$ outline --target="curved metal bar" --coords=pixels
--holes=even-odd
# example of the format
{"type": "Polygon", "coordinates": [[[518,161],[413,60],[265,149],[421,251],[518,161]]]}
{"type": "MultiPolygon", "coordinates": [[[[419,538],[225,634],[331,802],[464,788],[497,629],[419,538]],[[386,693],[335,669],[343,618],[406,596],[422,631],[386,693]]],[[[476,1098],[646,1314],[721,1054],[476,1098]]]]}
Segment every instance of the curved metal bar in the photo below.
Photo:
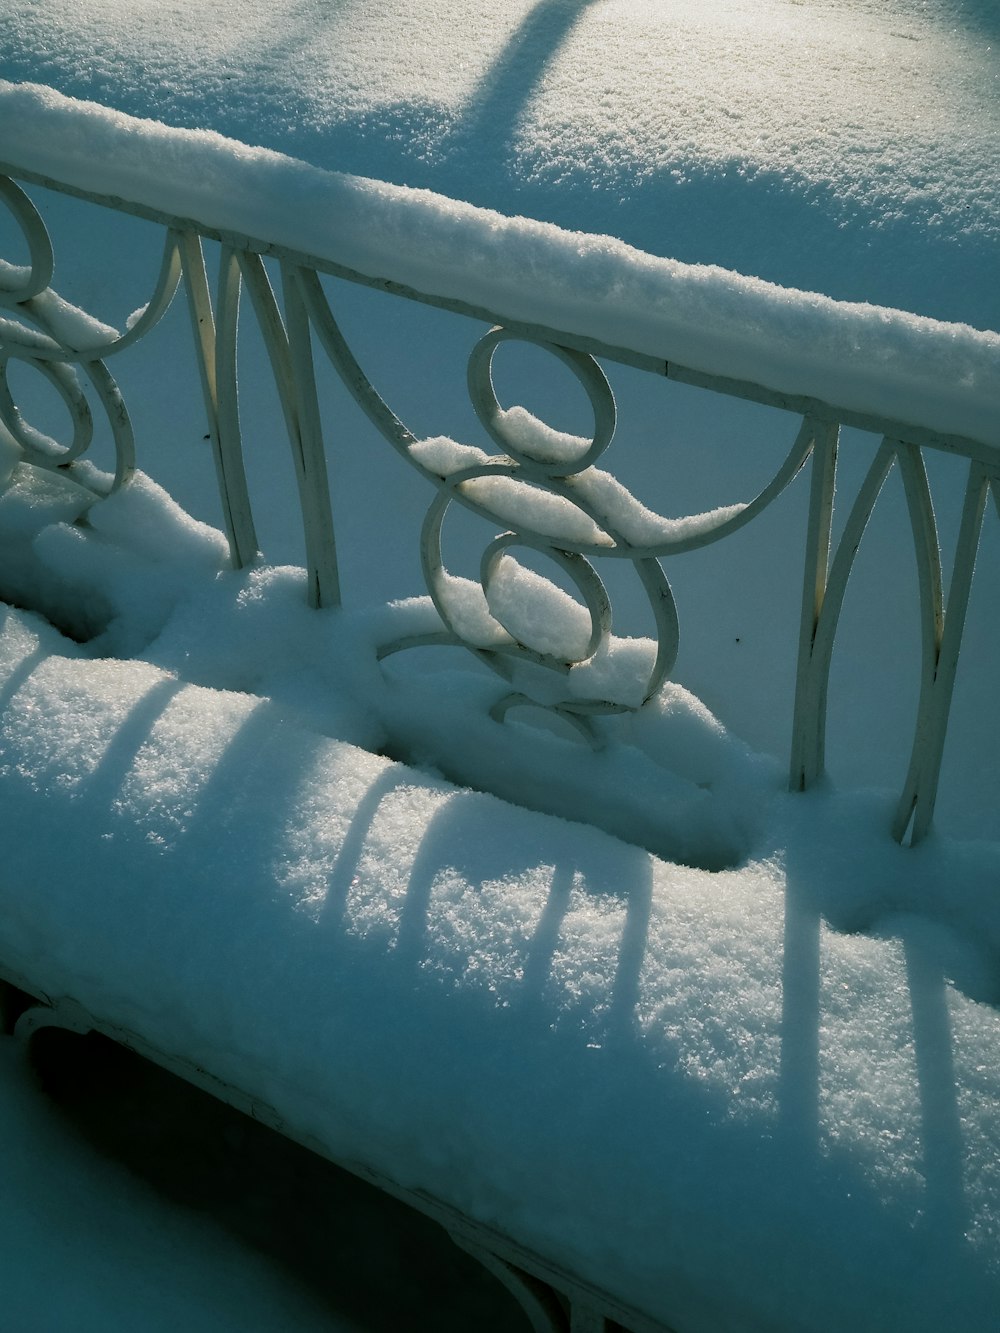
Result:
{"type": "MultiPolygon", "coordinates": [[[[602,741],[589,721],[583,708],[575,709],[564,703],[552,704],[542,703],[521,692],[513,692],[498,700],[491,708],[489,714],[492,719],[502,723],[511,709],[518,707],[527,707],[558,716],[581,736],[584,741],[594,750],[602,749],[602,741]]],[[[619,709],[609,708],[600,711],[625,711],[619,709]]]]}
{"type": "MultiPolygon", "coordinates": [[[[508,465],[492,464],[454,474],[439,491],[426,515],[421,537],[421,556],[424,576],[433,601],[448,631],[497,670],[496,655],[513,658],[564,674],[573,669],[573,664],[518,642],[505,626],[489,613],[496,627],[496,641],[488,645],[469,641],[460,631],[449,604],[441,548],[441,535],[444,519],[457,487],[471,476],[510,474],[508,465]]],[[[650,603],[657,635],[657,651],[641,701],[648,701],[664,681],[675,663],[679,642],[679,627],[674,599],[668,581],[656,559],[634,559],[634,565],[650,603]]],[[[567,551],[543,534],[521,530],[494,540],[488,548],[480,572],[484,572],[495,543],[529,545],[563,565],[572,578],[590,563],[576,565],[584,559],[578,553],[567,551]]],[[[632,707],[609,700],[568,696],[551,706],[574,713],[616,713],[632,711],[632,707]]],[[[606,614],[608,628],[597,636],[596,644],[604,641],[610,628],[610,603],[605,614],[595,602],[602,622],[606,614]]],[[[590,570],[602,591],[594,595],[606,598],[603,582],[590,570]]],[[[488,510],[479,510],[489,519],[497,517],[488,510]]],[[[590,600],[584,586],[578,583],[585,600],[590,600]]],[[[577,666],[589,659],[580,658],[577,666]]]]}
{"type": "MultiPolygon", "coordinates": [[[[827,578],[823,580],[814,630],[807,652],[800,656],[797,684],[792,779],[793,788],[805,789],[822,775],[824,768],[828,684],[834,640],[848,582],[858,548],[876,501],[896,457],[896,441],[884,439],[862,484],[851,510],[827,578]]],[[[826,474],[821,466],[819,470],[821,497],[826,474]]]]}
{"type": "Polygon", "coordinates": [[[115,450],[116,468],[112,483],[105,494],[109,495],[117,491],[131,479],[135,470],[135,445],[134,432],[124,399],[118,385],[102,361],[85,362],[83,369],[93,385],[104,408],[111,428],[115,450]]]}
{"type": "Polygon", "coordinates": [[[772,480],[758,495],[735,515],[697,534],[644,542],[632,542],[585,492],[586,474],[562,477],[538,467],[526,469],[516,461],[495,456],[486,461],[463,468],[443,477],[428,468],[410,454],[408,448],[401,449],[411,463],[437,486],[447,485],[453,489],[457,500],[466,508],[489,521],[514,522],[508,514],[499,515],[484,504],[462,483],[493,476],[508,478],[517,485],[548,491],[584,515],[607,537],[607,541],[589,541],[563,533],[546,532],[517,521],[518,530],[558,544],[561,549],[590,557],[613,557],[633,560],[679,554],[711,545],[734,532],[759,515],[785,488],[803,466],[811,452],[817,428],[816,423],[804,421],[788,454],[772,480]]]}
{"type": "Polygon", "coordinates": [[[676,606],[670,585],[657,560],[651,558],[636,562],[635,566],[647,594],[653,614],[657,633],[657,653],[646,689],[643,702],[647,702],[654,695],[674,667],[679,647],[679,624],[676,606]]]}
{"type": "Polygon", "coordinates": [[[310,584],[309,601],[314,606],[339,606],[341,596],[330,490],[317,392],[308,313],[303,300],[300,278],[302,271],[283,264],[281,268],[288,345],[296,407],[297,428],[292,442],[305,532],[310,584]]]}
{"type": "Polygon", "coordinates": [[[260,255],[240,250],[236,257],[253,304],[268,354],[286,426],[296,476],[305,542],[310,605],[338,605],[340,593],[325,457],[323,450],[308,323],[292,271],[284,270],[284,288],[290,328],[286,329],[260,255]]]}
{"type": "MultiPolygon", "coordinates": [[[[711,545],[738,530],[755,518],[782,492],[802,468],[812,451],[819,426],[811,418],[805,418],[790,449],[777,473],[755,498],[726,520],[697,534],[644,543],[633,542],[622,534],[621,529],[571,481],[561,484],[564,473],[535,465],[530,468],[505,466],[498,460],[494,461],[495,472],[467,470],[460,480],[474,479],[476,475],[509,475],[518,481],[520,471],[526,473],[522,484],[534,484],[549,490],[581,511],[609,537],[609,545],[572,540],[561,535],[557,538],[563,548],[588,556],[617,556],[631,559],[679,554],[711,545]]],[[[457,497],[468,508],[488,519],[496,517],[466,493],[458,490],[457,497]]],[[[458,473],[447,479],[456,480],[458,473]]]]}
{"type": "MultiPolygon", "coordinates": [[[[23,355],[18,347],[9,345],[0,352],[0,417],[31,464],[51,470],[67,468],[89,448],[94,434],[93,416],[74,367],[66,361],[39,360],[23,355]],[[25,361],[45,377],[57,391],[68,411],[74,435],[68,444],[62,444],[24,421],[10,391],[6,370],[10,358],[25,361]]],[[[108,419],[115,451],[115,471],[111,483],[102,490],[88,478],[82,483],[97,496],[106,496],[115,492],[131,478],[135,469],[135,445],[132,424],[118,385],[101,361],[83,364],[84,372],[94,388],[108,419]]]]}
{"type": "Polygon", "coordinates": [[[493,653],[502,650],[536,664],[558,666],[554,659],[550,661],[517,642],[504,626],[487,611],[496,626],[496,640],[489,643],[475,643],[462,634],[453,617],[453,610],[448,603],[448,594],[441,545],[441,536],[444,518],[453,496],[445,489],[436,495],[429,508],[422,526],[420,547],[423,575],[433,603],[448,632],[456,637],[461,644],[475,651],[483,649],[493,653]]]}
{"type": "Polygon", "coordinates": [[[50,237],[38,211],[24,191],[8,176],[0,176],[0,197],[19,226],[29,249],[29,266],[4,265],[0,273],[0,304],[17,305],[28,300],[49,288],[54,270],[54,257],[50,237]]]}
{"type": "MultiPolygon", "coordinates": [[[[508,532],[496,537],[483,552],[479,577],[489,605],[489,587],[503,554],[512,546],[521,545],[535,550],[556,562],[573,582],[584,601],[591,620],[591,632],[586,650],[576,658],[568,655],[563,660],[566,666],[589,659],[606,640],[611,629],[611,609],[606,587],[591,564],[583,557],[531,539],[514,532],[508,532]]],[[[502,626],[503,622],[493,613],[491,607],[491,612],[502,626]]]]}
{"type": "Polygon", "coordinates": [[[93,437],[93,416],[75,370],[64,362],[37,362],[32,358],[24,358],[7,346],[0,350],[0,418],[25,454],[28,462],[48,468],[65,465],[81,455],[89,446],[93,437]],[[11,393],[7,373],[7,364],[11,358],[26,361],[48,380],[64,403],[72,424],[73,436],[68,445],[62,445],[24,421],[11,393]]]}
{"type": "Polygon", "coordinates": [[[665,547],[656,547],[655,555],[678,554],[711,545],[738,530],[754,519],[780,495],[802,468],[812,452],[820,425],[810,417],[804,417],[790,450],[778,471],[769,483],[735,515],[697,537],[677,539],[665,547]]]}
{"type": "Polygon", "coordinates": [[[413,464],[429,475],[409,454],[409,447],[418,440],[395,415],[373,387],[351,351],[333,314],[317,273],[310,269],[299,269],[299,283],[302,296],[312,324],[328,357],[354,400],[387,441],[413,464]]]}
{"type": "Polygon", "coordinates": [[[376,646],[376,660],[380,661],[401,651],[420,646],[458,646],[467,647],[466,643],[458,634],[443,630],[401,637],[376,646]]]}
{"type": "Polygon", "coordinates": [[[49,1004],[34,1004],[22,1011],[14,1026],[13,1037],[20,1045],[26,1045],[35,1033],[44,1028],[56,1028],[83,1036],[95,1029],[95,1024],[90,1014],[76,1002],[66,997],[49,1004]]]}
{"type": "Polygon", "coordinates": [[[897,842],[903,840],[917,801],[921,771],[942,638],[944,619],[940,550],[934,510],[925,468],[920,451],[914,446],[900,443],[897,454],[904,486],[913,537],[918,580],[921,633],[921,671],[919,700],[910,760],[904,785],[893,821],[892,833],[897,842]]]}
{"type": "Polygon", "coordinates": [[[43,329],[50,342],[32,349],[32,358],[41,361],[67,361],[82,364],[105,359],[126,349],[142,339],[161,319],[171,304],[180,281],[182,271],[181,252],[181,233],[171,229],[166,235],[159,271],[152,295],[125,333],[107,341],[82,348],[71,346],[54,332],[52,317],[37,296],[19,303],[18,310],[43,329]]]}
{"type": "Polygon", "coordinates": [[[911,845],[921,841],[930,830],[936,797],[947,727],[982,523],[991,480],[987,468],[973,459],[970,467],[933,686],[923,716],[923,726],[918,733],[918,747],[911,764],[916,769],[911,806],[907,809],[901,801],[894,830],[899,829],[899,839],[903,837],[912,812],[911,845]]]}
{"type": "Polygon", "coordinates": [[[524,334],[496,326],[476,344],[469,358],[467,376],[470,399],[480,421],[492,439],[530,476],[561,477],[579,473],[594,463],[611,443],[615,432],[617,415],[613,393],[604,372],[594,357],[553,342],[527,338],[524,334]],[[526,451],[512,438],[496,395],[492,374],[493,359],[500,344],[506,341],[521,341],[543,348],[567,365],[587,394],[594,414],[594,434],[587,448],[574,459],[545,458],[526,451]]]}
{"type": "Polygon", "coordinates": [[[227,539],[232,567],[239,569],[252,562],[259,551],[245,471],[238,413],[236,347],[240,277],[232,256],[220,258],[219,293],[220,319],[225,326],[221,335],[217,334],[200,235],[187,230],[179,238],[188,308],[227,539]]]}
{"type": "Polygon", "coordinates": [[[136,316],[126,332],[113,342],[95,349],[84,349],[76,353],[79,360],[86,361],[98,358],[104,359],[122,351],[139,341],[159,322],[172,303],[182,276],[182,237],[178,231],[171,229],[166,234],[160,270],[150,299],[136,316]]]}
{"type": "Polygon", "coordinates": [[[527,1273],[512,1263],[458,1232],[449,1232],[453,1242],[477,1261],[509,1291],[527,1317],[533,1333],[570,1333],[570,1326],[561,1304],[552,1288],[541,1280],[527,1273]]]}
{"type": "MultiPolygon", "coordinates": [[[[679,638],[676,608],[666,575],[644,546],[637,547],[601,510],[583,485],[592,463],[610,444],[614,431],[616,408],[605,376],[593,358],[555,344],[539,343],[569,366],[589,395],[595,418],[594,436],[571,458],[536,455],[512,438],[493,387],[491,369],[496,348],[517,336],[497,326],[476,344],[469,359],[469,390],[478,416],[494,440],[509,452],[440,476],[413,457],[405,441],[400,440],[401,451],[438,486],[438,495],[427,513],[421,540],[423,570],[433,601],[447,629],[496,668],[498,659],[518,659],[562,673],[586,663],[607,639],[611,628],[611,610],[605,586],[585,556],[614,554],[632,560],[650,604],[657,633],[657,650],[643,694],[643,703],[655,693],[675,663],[679,638]],[[585,652],[553,657],[521,643],[489,609],[489,586],[502,553],[515,543],[525,545],[556,561],[573,580],[591,615],[591,631],[585,652]],[[494,538],[483,553],[480,572],[486,610],[495,627],[496,641],[488,646],[465,639],[450,607],[441,554],[441,528],[452,499],[489,522],[510,522],[515,530],[494,538]],[[515,486],[530,486],[555,496],[566,508],[566,515],[580,514],[604,539],[586,541],[555,522],[547,529],[518,511],[516,501],[510,508],[482,495],[476,482],[498,477],[515,486]]],[[[571,693],[559,700],[534,700],[535,705],[578,717],[632,711],[632,707],[609,699],[574,697],[571,693]]],[[[812,447],[811,436],[799,439],[796,456],[785,463],[784,473],[791,476],[812,447]]],[[[500,703],[492,715],[503,716],[509,705],[500,703]]]]}
{"type": "Polygon", "coordinates": [[[812,458],[809,510],[799,636],[790,762],[790,790],[805,790],[820,776],[823,766],[825,707],[821,710],[815,697],[814,678],[810,668],[816,632],[828,580],[839,432],[837,425],[826,423],[815,430],[812,458]]]}
{"type": "Polygon", "coordinates": [[[130,416],[118,385],[104,363],[104,358],[138,341],[157,323],[171,302],[182,272],[177,232],[168,231],[153,297],[125,334],[83,349],[73,346],[60,331],[57,306],[53,308],[51,282],[54,265],[51,242],[37,210],[21,189],[6,178],[0,178],[0,196],[14,215],[28,241],[31,257],[30,269],[12,270],[25,275],[23,281],[0,290],[0,299],[35,327],[5,322],[0,378],[0,415],[31,464],[52,469],[68,467],[84,453],[94,438],[93,416],[73,366],[80,367],[91,384],[107,416],[115,452],[115,470],[110,484],[102,488],[86,477],[83,484],[99,495],[111,494],[127,483],[135,471],[135,440],[130,416]],[[64,445],[25,423],[12,399],[5,366],[12,357],[35,367],[52,384],[68,409],[73,429],[72,441],[64,445]]]}
{"type": "Polygon", "coordinates": [[[192,317],[197,324],[203,390],[209,409],[209,422],[224,522],[233,568],[243,568],[256,558],[258,546],[244,464],[239,410],[237,368],[237,336],[242,279],[236,254],[226,246],[220,252],[216,323],[213,319],[200,243],[194,255],[192,240],[185,258],[185,274],[192,317]]]}

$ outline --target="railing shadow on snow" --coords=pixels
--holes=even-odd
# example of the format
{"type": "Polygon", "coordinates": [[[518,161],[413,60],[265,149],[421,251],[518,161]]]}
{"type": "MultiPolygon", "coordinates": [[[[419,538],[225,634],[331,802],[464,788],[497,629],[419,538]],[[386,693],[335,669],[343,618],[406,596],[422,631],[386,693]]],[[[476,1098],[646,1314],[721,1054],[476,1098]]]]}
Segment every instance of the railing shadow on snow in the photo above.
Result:
{"type": "Polygon", "coordinates": [[[519,119],[561,48],[594,0],[537,0],[515,31],[510,34],[502,52],[482,76],[468,99],[456,130],[443,145],[444,150],[455,148],[458,139],[468,152],[481,151],[484,145],[501,155],[512,150],[519,119]]]}
{"type": "MultiPolygon", "coordinates": [[[[486,1162],[523,1113],[548,1146],[542,1195],[563,1207],[581,1181],[578,1148],[599,1133],[603,1155],[588,1166],[599,1194],[605,1172],[654,1183],[633,1203],[645,1229],[654,1211],[662,1265],[690,1239],[691,1211],[678,1207],[671,1183],[712,1200],[709,1214],[739,1217],[765,1196],[771,1224],[800,1229],[807,1200],[821,1200],[826,1226],[871,1236],[884,1256],[886,1235],[922,1233],[938,1255],[947,1254],[945,1287],[929,1282],[922,1298],[945,1313],[958,1285],[975,1301],[996,1298],[995,1281],[966,1242],[962,1137],[942,966],[919,935],[906,942],[902,994],[912,1009],[913,1097],[920,1105],[923,1188],[915,1193],[906,1173],[888,1190],[879,1165],[841,1143],[820,1104],[822,1035],[837,1018],[842,999],[821,986],[822,911],[835,915],[836,866],[824,888],[816,857],[790,855],[785,890],[785,935],[759,991],[782,995],[777,1044],[759,1041],[771,1061],[741,1089],[717,1069],[768,1016],[744,1014],[736,1032],[710,978],[689,1034],[658,1018],[643,970],[677,930],[669,883],[653,895],[653,861],[647,853],[605,840],[568,838],[564,829],[526,814],[514,839],[498,836],[498,809],[489,797],[428,784],[433,810],[405,853],[399,854],[400,809],[413,791],[413,773],[389,764],[356,786],[349,808],[329,815],[348,815],[345,834],[320,851],[309,898],[288,894],[271,876],[299,843],[303,808],[324,825],[313,784],[330,769],[330,741],[294,729],[274,704],[246,700],[196,756],[184,783],[166,794],[145,756],[165,716],[185,712],[194,688],[154,672],[122,716],[94,699],[90,736],[105,747],[94,765],[71,786],[51,779],[40,802],[37,771],[23,776],[43,814],[32,831],[41,861],[32,874],[11,866],[21,897],[41,894],[47,919],[63,899],[63,924],[89,938],[104,917],[122,919],[130,970],[149,978],[148,1013],[181,1022],[211,1075],[215,1045],[282,1040],[273,1016],[291,1000],[314,1020],[330,1005],[331,1036],[317,1036],[316,1062],[351,1122],[354,1063],[351,1015],[364,1016],[364,1039],[398,1062],[407,1114],[434,1116],[432,1087],[460,1091],[467,1136],[486,1162]],[[218,919],[231,895],[211,869],[221,864],[238,887],[224,948],[232,961],[232,990],[208,1005],[191,995],[179,1018],[158,987],[176,969],[194,976],[218,947],[218,919]],[[45,868],[46,846],[73,836],[94,891],[56,882],[45,868]],[[469,954],[450,910],[457,892],[470,899],[494,895],[484,911],[494,927],[469,954]],[[591,901],[602,956],[583,951],[579,975],[567,970],[565,952],[591,901]],[[546,900],[518,900],[517,880],[550,883],[546,900]],[[388,835],[405,876],[398,886],[383,863],[388,835]],[[464,1074],[450,1052],[476,1046],[475,1073],[464,1074]],[[593,985],[592,969],[606,969],[606,984],[593,985]],[[107,873],[117,853],[120,874],[107,873]]],[[[463,1243],[499,1268],[539,1329],[564,1330],[554,1295],[546,1324],[539,1289],[560,1267],[536,1271],[511,1239],[459,1231],[463,1243]]],[[[38,706],[57,683],[37,680],[38,655],[27,651],[8,677],[5,699],[15,718],[5,749],[17,754],[19,712],[38,706]]],[[[185,1055],[123,1030],[97,1003],[92,1026],[190,1076],[185,1055]]],[[[739,1263],[767,1264],[777,1290],[784,1280],[770,1231],[749,1229],[739,1263]]],[[[629,1328],[654,1328],[631,1308],[582,1289],[575,1293],[629,1328]]],[[[273,1107],[258,1099],[245,1109],[297,1136],[277,1078],[273,1107]]],[[[454,1227],[449,1207],[431,1206],[422,1188],[392,1186],[390,1190],[454,1227]]],[[[226,1099],[226,1056],[211,1088],[226,1099]]],[[[639,1275],[652,1294],[660,1268],[639,1275]]],[[[915,855],[886,843],[894,862],[915,855]]],[[[712,916],[712,891],[705,876],[705,914],[712,916]]],[[[350,1153],[326,1152],[356,1170],[350,1153]]],[[[363,1174],[387,1184],[371,1161],[363,1174]]],[[[99,663],[110,676],[124,667],[99,663]]]]}

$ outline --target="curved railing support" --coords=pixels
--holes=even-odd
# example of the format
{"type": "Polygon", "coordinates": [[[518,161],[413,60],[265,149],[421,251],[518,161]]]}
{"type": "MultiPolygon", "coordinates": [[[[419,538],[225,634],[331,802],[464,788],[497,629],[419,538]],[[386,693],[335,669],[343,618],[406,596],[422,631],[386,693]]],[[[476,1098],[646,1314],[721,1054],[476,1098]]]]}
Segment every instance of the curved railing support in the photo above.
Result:
{"type": "Polygon", "coordinates": [[[810,462],[809,503],[789,771],[791,788],[805,790],[824,775],[830,669],[840,615],[859,544],[887,475],[898,462],[911,527],[919,599],[920,687],[912,754],[893,824],[894,837],[919,842],[931,825],[980,529],[990,490],[1000,513],[1000,446],[874,417],[816,399],[787,397],[762,385],[665,362],[600,340],[600,328],[583,335],[498,318],[471,348],[466,369],[469,398],[493,451],[442,437],[419,439],[393,411],[360,366],[335,317],[321,272],[478,317],[491,313],[442,296],[429,296],[279,246],[124,204],[164,225],[162,257],[151,295],[121,334],[60,299],[52,285],[56,262],[42,217],[18,183],[0,176],[0,200],[24,238],[28,263],[0,263],[0,394],[0,427],[29,464],[68,472],[99,499],[126,485],[135,466],[135,436],[125,401],[105,363],[150,335],[183,283],[232,564],[241,569],[258,558],[258,541],[244,459],[237,354],[244,287],[273,372],[298,487],[310,603],[334,607],[340,600],[338,564],[313,339],[370,422],[433,491],[421,534],[420,560],[437,621],[378,646],[378,658],[427,644],[460,648],[499,677],[489,713],[498,722],[522,708],[543,708],[594,747],[605,742],[604,718],[640,709],[663,687],[675,665],[680,637],[677,609],[664,564],[669,557],[717,543],[757,519],[810,462]],[[778,470],[750,501],[670,519],[649,510],[601,466],[616,435],[618,409],[603,362],[626,363],[713,392],[764,403],[799,416],[798,430],[778,470]],[[494,358],[510,341],[535,345],[578,380],[593,413],[592,431],[580,437],[560,432],[518,404],[502,405],[493,380],[494,358]],[[609,585],[599,571],[607,558],[631,564],[652,616],[653,635],[635,679],[623,683],[606,669],[618,642],[609,585]],[[970,459],[970,474],[946,604],[936,523],[923,457],[928,446],[970,459]],[[832,537],[840,424],[880,431],[882,438],[834,551],[832,537]],[[69,439],[53,440],[22,417],[8,373],[11,361],[23,362],[47,379],[68,412],[69,439]],[[444,566],[441,535],[457,505],[493,526],[483,543],[478,580],[458,579],[444,566]],[[104,476],[83,461],[95,435],[95,406],[107,421],[115,452],[114,475],[104,476]],[[213,307],[204,240],[218,241],[218,283],[213,307]],[[271,252],[278,267],[280,306],[263,255],[271,252]]]}

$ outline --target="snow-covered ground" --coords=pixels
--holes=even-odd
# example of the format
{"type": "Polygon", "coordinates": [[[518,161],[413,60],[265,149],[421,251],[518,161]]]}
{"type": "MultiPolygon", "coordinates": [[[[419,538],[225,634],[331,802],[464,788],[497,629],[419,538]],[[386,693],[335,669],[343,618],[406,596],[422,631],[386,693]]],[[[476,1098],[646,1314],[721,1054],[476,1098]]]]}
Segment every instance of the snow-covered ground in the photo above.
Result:
{"type": "Polygon", "coordinates": [[[172,124],[213,128],[249,143],[275,147],[322,166],[434,189],[455,198],[620,237],[653,253],[730,268],[790,285],[997,328],[999,296],[988,275],[1000,234],[998,167],[1000,25],[994,0],[568,0],[450,0],[434,4],[392,0],[284,0],[220,3],[95,0],[5,0],[0,72],[172,124]]]}
{"type": "MultiPolygon", "coordinates": [[[[786,744],[803,502],[784,502],[731,553],[670,561],[683,624],[678,679],[708,702],[729,729],[678,686],[636,735],[666,808],[643,812],[640,781],[615,814],[622,772],[581,773],[575,808],[666,860],[488,806],[431,778],[399,778],[342,747],[388,748],[488,786],[553,786],[541,759],[563,743],[536,738],[518,764],[476,722],[448,723],[425,679],[364,667],[384,623],[356,611],[365,601],[418,594],[416,536],[429,496],[348,404],[332,399],[331,458],[347,611],[336,623],[301,608],[300,577],[288,569],[219,577],[219,539],[185,518],[148,482],[95,511],[90,533],[63,526],[77,500],[18,472],[3,507],[7,585],[62,624],[99,637],[84,651],[13,612],[4,621],[9,810],[37,824],[50,877],[85,846],[92,903],[42,887],[37,856],[20,858],[15,893],[37,881],[39,920],[56,901],[112,975],[121,967],[102,865],[154,887],[173,856],[190,865],[191,921],[203,909],[195,886],[229,846],[256,848],[280,868],[281,897],[256,909],[295,948],[331,926],[330,889],[338,887],[335,945],[389,987],[369,1016],[421,1116],[377,1098],[366,1130],[387,1169],[419,1186],[444,1177],[457,1203],[501,1217],[510,1191],[538,1207],[524,1225],[576,1261],[597,1243],[577,1162],[593,1135],[637,1208],[619,1243],[652,1285],[667,1234],[686,1251],[686,1275],[717,1286],[722,1325],[741,1307],[820,1330],[867,1318],[867,1326],[991,1327],[997,1287],[997,1090],[988,1074],[996,1047],[997,847],[935,841],[914,852],[887,843],[884,794],[784,799],[773,759],[786,744]],[[230,768],[256,736],[273,767],[250,778],[295,814],[256,826],[251,796],[209,856],[214,766],[230,768]],[[568,1087],[585,1108],[552,1140],[499,1093],[524,1077],[525,1060],[556,1122],[568,1087]],[[465,1073],[434,1065],[439,992],[468,1041],[465,1073]],[[718,1247],[713,1218],[746,1212],[755,1238],[738,1264],[718,1247]],[[422,1087],[429,1067],[473,1125],[453,1139],[422,1087]],[[486,1180],[481,1163],[517,1136],[521,1185],[486,1180]],[[681,1179],[698,1204],[666,1218],[645,1185],[681,1179]],[[677,1155],[661,1142],[666,1108],[703,1151],[677,1155]],[[823,1223],[836,1228],[842,1271],[817,1274],[813,1246],[831,1252],[823,1223]],[[312,732],[277,729],[252,696],[267,695],[312,732]],[[355,794],[332,810],[328,774],[353,772],[355,794]],[[421,977],[410,1028],[401,958],[421,977]],[[11,554],[35,532],[35,562],[19,569],[11,554]],[[383,523],[377,556],[370,535],[373,496],[383,523]],[[610,1126],[637,1115],[628,1144],[610,1126]],[[143,662],[87,662],[99,652],[143,662]],[[42,639],[57,655],[37,665],[42,639]]],[[[181,126],[207,127],[332,167],[620,238],[651,253],[989,329],[1000,327],[998,22],[991,3],[637,3],[379,4],[161,5],[6,1],[0,72],[181,126]]],[[[616,370],[622,439],[606,462],[651,507],[677,515],[749,498],[790,444],[780,413],[701,402],[696,392],[616,370]]],[[[833,774],[843,785],[898,783],[916,679],[896,668],[917,643],[902,505],[887,492],[865,548],[834,683],[833,774]]],[[[461,389],[471,334],[460,319],[349,290],[338,299],[356,351],[417,433],[483,445],[461,389]]],[[[996,522],[984,537],[941,808],[946,832],[996,839],[998,591],[996,522]]],[[[171,313],[156,362],[120,375],[139,427],[140,463],[201,519],[218,522],[194,379],[180,357],[184,312],[171,313]]],[[[156,261],[146,224],[101,220],[40,192],[56,241],[59,291],[118,326],[146,294],[156,261]]],[[[249,337],[244,350],[252,476],[271,559],[300,559],[292,482],[275,467],[276,420],[249,337]]],[[[509,389],[572,430],[575,410],[527,357],[513,363],[509,389]]],[[[932,464],[947,552],[963,482],[945,457],[932,464]]],[[[847,438],[841,484],[848,497],[872,454],[870,438],[847,438]]],[[[30,1163],[41,1154],[18,1091],[8,1112],[30,1163]]],[[[204,1243],[158,1213],[149,1224],[197,1250],[204,1243]]],[[[455,675],[448,704],[473,703],[477,687],[455,675]]],[[[171,937],[170,911],[152,894],[149,920],[171,937]]],[[[260,1327],[289,1325],[267,1313],[284,1295],[263,1290],[260,1327]]],[[[45,1328],[72,1327],[57,1288],[45,1328]]],[[[254,1045],[237,1004],[229,1040],[254,1045]]],[[[690,1327],[718,1327],[693,1297],[690,1327]]],[[[31,950],[17,926],[6,947],[31,950]]],[[[614,1286],[614,1246],[601,1271],[614,1286]]]]}

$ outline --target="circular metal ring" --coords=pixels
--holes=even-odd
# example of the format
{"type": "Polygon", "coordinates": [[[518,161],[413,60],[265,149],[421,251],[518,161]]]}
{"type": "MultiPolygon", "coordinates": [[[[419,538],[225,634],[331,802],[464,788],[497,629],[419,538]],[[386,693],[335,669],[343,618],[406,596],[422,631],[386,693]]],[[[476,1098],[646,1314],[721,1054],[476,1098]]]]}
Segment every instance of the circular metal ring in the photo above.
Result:
{"type": "Polygon", "coordinates": [[[29,264],[25,266],[6,264],[0,265],[0,297],[4,304],[17,304],[28,300],[46,290],[51,283],[54,267],[54,257],[50,239],[44,224],[37,210],[23,190],[8,177],[0,176],[0,198],[19,226],[29,249],[29,264]]]}
{"type": "Polygon", "coordinates": [[[93,437],[93,416],[74,369],[64,362],[36,361],[27,355],[19,356],[15,349],[7,348],[0,355],[0,419],[26,454],[27,461],[49,466],[71,462],[85,452],[93,437]],[[11,359],[21,360],[45,377],[55,389],[66,407],[73,427],[72,441],[64,446],[24,420],[10,391],[7,366],[11,359]]]}
{"type": "MultiPolygon", "coordinates": [[[[612,441],[616,424],[616,408],[613,393],[604,372],[593,357],[570,348],[496,327],[483,337],[473,349],[468,362],[468,387],[471,401],[479,419],[493,441],[528,472],[554,478],[573,475],[592,465],[612,441]],[[499,345],[506,341],[520,341],[538,346],[555,356],[570,369],[588,396],[594,415],[594,433],[586,447],[571,457],[546,456],[543,448],[536,453],[526,449],[524,440],[515,438],[505,411],[497,399],[492,376],[493,359],[499,345]]],[[[552,429],[526,412],[526,417],[547,432],[552,429]]]]}
{"type": "Polygon", "coordinates": [[[591,620],[591,629],[587,644],[581,653],[569,652],[553,654],[534,648],[545,656],[557,656],[567,666],[590,659],[607,638],[611,629],[611,606],[605,585],[591,564],[583,557],[527,538],[515,532],[508,532],[497,537],[486,547],[481,560],[480,579],[492,616],[517,640],[517,635],[496,611],[490,599],[490,587],[502,559],[512,546],[522,546],[534,550],[555,562],[566,574],[578,590],[591,620]]]}

